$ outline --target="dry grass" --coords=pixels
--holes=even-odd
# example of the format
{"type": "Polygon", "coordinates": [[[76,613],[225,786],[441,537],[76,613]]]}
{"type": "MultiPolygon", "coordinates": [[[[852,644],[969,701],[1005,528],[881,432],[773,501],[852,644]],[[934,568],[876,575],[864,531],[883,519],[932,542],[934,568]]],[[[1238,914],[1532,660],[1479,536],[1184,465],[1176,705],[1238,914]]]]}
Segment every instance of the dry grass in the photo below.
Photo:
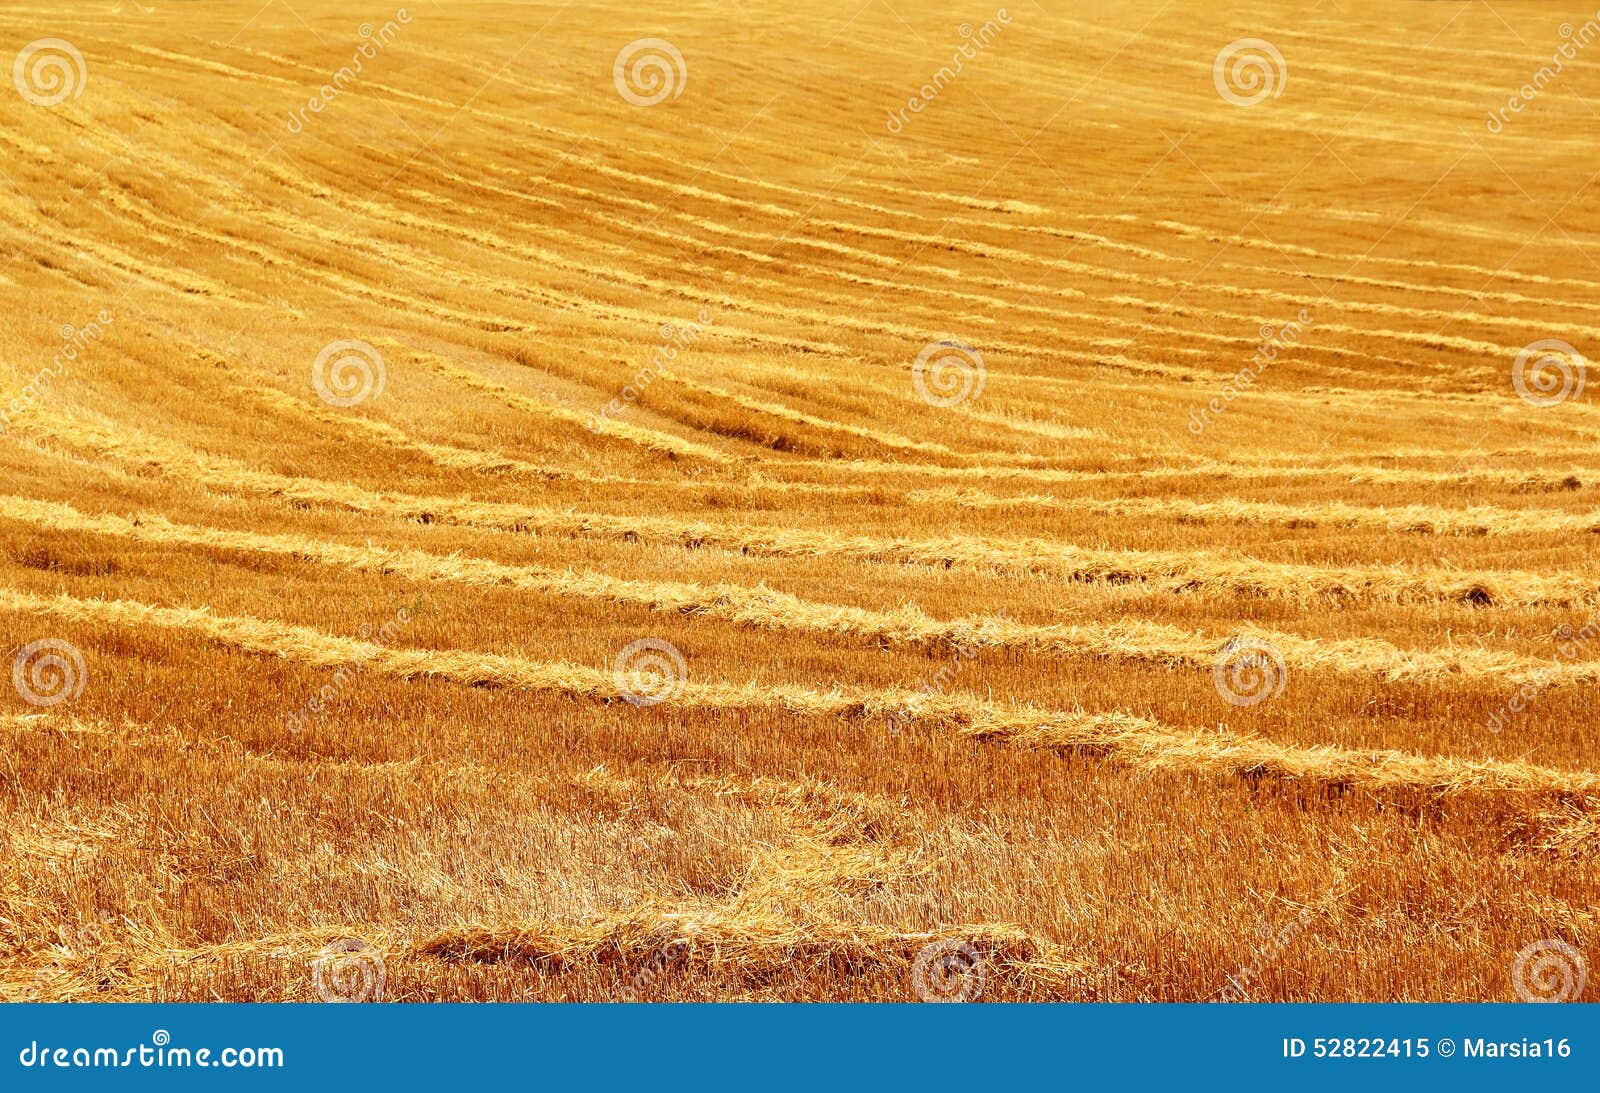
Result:
{"type": "Polygon", "coordinates": [[[1545,939],[1599,952],[1600,760],[1589,726],[1600,677],[1600,417],[1591,390],[1543,408],[1517,397],[1510,374],[1522,346],[1547,338],[1600,346],[1587,132],[1598,69],[1576,63],[1497,135],[1483,118],[1547,59],[1560,18],[1544,10],[1196,11],[1137,1],[1088,15],[1022,10],[898,133],[883,119],[945,64],[967,10],[673,8],[468,3],[422,8],[296,132],[285,121],[350,61],[369,10],[206,4],[180,21],[59,3],[0,11],[8,42],[67,38],[85,58],[84,93],[52,107],[0,95],[3,432],[0,443],[0,629],[8,656],[47,638],[77,653],[26,664],[0,718],[0,997],[92,1000],[317,999],[330,964],[383,975],[387,1000],[911,1000],[931,946],[964,945],[987,1000],[1512,1000],[1515,954],[1545,939]],[[1211,83],[1217,50],[1243,36],[1274,40],[1289,63],[1285,93],[1252,108],[1230,105],[1211,83]],[[633,107],[609,80],[618,50],[644,36],[673,40],[689,70],[681,96],[633,107]],[[340,339],[367,342],[384,360],[383,392],[350,406],[318,396],[312,362],[340,339]],[[912,362],[964,345],[984,358],[982,393],[945,407],[918,396],[912,362]],[[1237,376],[1276,337],[1274,360],[1243,389],[1237,376]],[[619,660],[646,638],[660,659],[619,660]]]}

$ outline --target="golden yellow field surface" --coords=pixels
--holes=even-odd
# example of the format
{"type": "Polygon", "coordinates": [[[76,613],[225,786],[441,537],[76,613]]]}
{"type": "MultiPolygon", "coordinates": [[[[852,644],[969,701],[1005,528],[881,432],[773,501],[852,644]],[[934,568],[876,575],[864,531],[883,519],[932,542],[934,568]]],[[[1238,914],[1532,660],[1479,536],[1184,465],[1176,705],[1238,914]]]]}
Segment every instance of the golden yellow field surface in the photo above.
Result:
{"type": "Polygon", "coordinates": [[[0,993],[11,1000],[1594,1000],[1600,890],[1600,415],[1583,356],[1600,346],[1600,199],[1592,137],[1600,91],[1600,15],[1571,5],[1336,3],[864,4],[243,3],[23,3],[0,6],[0,88],[0,638],[11,673],[0,719],[0,993]]]}

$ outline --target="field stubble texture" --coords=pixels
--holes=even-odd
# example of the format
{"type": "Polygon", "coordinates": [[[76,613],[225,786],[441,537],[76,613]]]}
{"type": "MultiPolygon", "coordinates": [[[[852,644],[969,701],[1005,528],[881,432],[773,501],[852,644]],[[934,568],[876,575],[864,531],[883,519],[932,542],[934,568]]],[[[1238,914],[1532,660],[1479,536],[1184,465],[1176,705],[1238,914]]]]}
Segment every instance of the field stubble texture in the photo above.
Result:
{"type": "Polygon", "coordinates": [[[0,12],[14,82],[0,98],[0,470],[0,628],[12,671],[0,722],[0,996],[8,1000],[1595,1000],[1587,963],[1600,937],[1600,756],[1590,730],[1600,677],[1600,420],[1583,356],[1600,346],[1592,142],[1600,15],[1443,5],[1203,10],[1139,0],[1067,14],[1043,7],[619,5],[421,1],[383,16],[358,6],[13,4],[0,12]]]}

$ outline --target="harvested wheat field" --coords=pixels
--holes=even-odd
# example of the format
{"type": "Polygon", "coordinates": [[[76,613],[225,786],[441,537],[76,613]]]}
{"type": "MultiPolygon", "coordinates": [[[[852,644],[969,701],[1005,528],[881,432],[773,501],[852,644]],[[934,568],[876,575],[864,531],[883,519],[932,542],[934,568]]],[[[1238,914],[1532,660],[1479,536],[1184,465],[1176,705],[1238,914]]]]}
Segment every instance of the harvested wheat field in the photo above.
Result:
{"type": "Polygon", "coordinates": [[[13,85],[0,94],[0,640],[11,675],[0,712],[0,993],[9,1000],[1600,1001],[1600,741],[1600,408],[1584,355],[1600,351],[1600,193],[1591,137],[1600,109],[1600,16],[1563,5],[1110,3],[977,9],[941,3],[573,4],[416,0],[392,11],[351,3],[20,2],[0,8],[13,85]]]}

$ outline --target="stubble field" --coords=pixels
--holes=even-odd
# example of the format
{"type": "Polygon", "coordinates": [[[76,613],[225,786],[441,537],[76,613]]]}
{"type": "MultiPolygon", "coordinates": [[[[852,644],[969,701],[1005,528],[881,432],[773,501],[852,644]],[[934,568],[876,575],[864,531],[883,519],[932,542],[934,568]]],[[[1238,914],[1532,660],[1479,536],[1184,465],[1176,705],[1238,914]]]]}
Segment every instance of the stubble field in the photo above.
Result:
{"type": "Polygon", "coordinates": [[[1078,6],[525,4],[415,0],[408,5],[121,2],[0,7],[0,58],[17,58],[0,103],[0,641],[12,671],[0,723],[0,996],[13,1000],[1593,1000],[1599,861],[1600,418],[1582,356],[1600,345],[1595,13],[1529,5],[1266,2],[1216,11],[1147,0],[1078,6]]]}

